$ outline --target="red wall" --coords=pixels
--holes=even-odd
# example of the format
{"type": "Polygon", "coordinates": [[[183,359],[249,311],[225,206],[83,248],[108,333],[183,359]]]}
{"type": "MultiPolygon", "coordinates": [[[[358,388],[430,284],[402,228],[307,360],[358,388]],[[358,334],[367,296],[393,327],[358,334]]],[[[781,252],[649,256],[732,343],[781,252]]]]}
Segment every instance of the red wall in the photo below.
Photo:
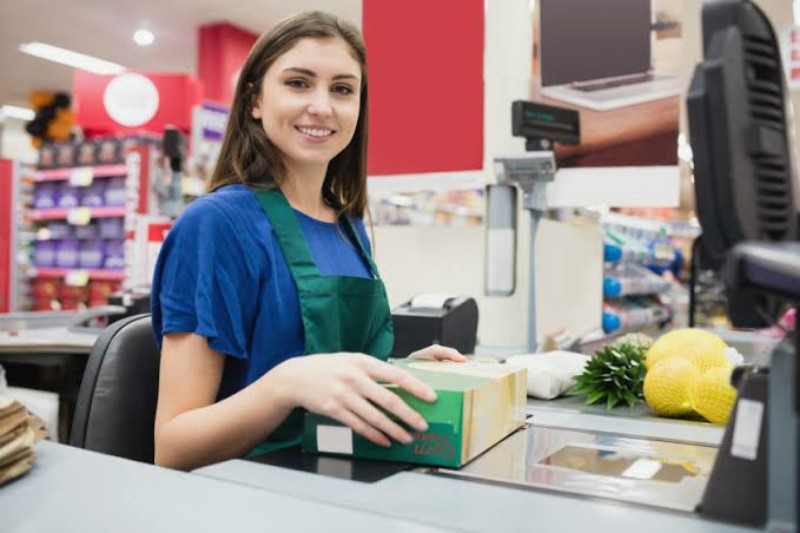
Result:
{"type": "Polygon", "coordinates": [[[394,2],[383,0],[363,0],[363,27],[368,53],[370,112],[369,172],[372,175],[479,170],[483,168],[483,64],[484,42],[484,0],[406,0],[394,2]]]}
{"type": "Polygon", "coordinates": [[[12,207],[13,175],[13,164],[11,160],[5,159],[0,159],[0,313],[10,312],[10,290],[11,286],[10,273],[11,261],[13,255],[10,250],[11,242],[12,207]]]}
{"type": "Polygon", "coordinates": [[[258,36],[228,23],[217,23],[200,27],[198,37],[198,76],[204,88],[204,99],[213,101],[230,107],[239,72],[251,48],[258,36]]]}

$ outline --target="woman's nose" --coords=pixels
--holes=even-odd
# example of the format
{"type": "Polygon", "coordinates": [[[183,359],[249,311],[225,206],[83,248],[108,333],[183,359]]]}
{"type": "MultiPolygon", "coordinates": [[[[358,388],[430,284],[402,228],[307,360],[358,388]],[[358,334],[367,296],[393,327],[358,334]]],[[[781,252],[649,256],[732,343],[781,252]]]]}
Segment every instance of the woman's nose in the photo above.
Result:
{"type": "Polygon", "coordinates": [[[308,109],[310,114],[321,116],[328,116],[332,114],[332,108],[330,96],[327,90],[314,91],[313,98],[309,104],[308,109]]]}

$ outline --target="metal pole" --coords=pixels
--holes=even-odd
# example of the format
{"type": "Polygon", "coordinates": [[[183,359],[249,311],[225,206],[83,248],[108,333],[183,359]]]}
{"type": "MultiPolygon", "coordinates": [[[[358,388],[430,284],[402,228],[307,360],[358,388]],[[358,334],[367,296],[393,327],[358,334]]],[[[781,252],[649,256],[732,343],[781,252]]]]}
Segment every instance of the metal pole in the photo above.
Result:
{"type": "Polygon", "coordinates": [[[529,210],[530,216],[530,229],[529,268],[529,302],[528,325],[528,346],[527,344],[528,353],[535,353],[537,348],[536,313],[536,287],[535,264],[535,250],[536,236],[541,212],[534,210],[529,210]]]}

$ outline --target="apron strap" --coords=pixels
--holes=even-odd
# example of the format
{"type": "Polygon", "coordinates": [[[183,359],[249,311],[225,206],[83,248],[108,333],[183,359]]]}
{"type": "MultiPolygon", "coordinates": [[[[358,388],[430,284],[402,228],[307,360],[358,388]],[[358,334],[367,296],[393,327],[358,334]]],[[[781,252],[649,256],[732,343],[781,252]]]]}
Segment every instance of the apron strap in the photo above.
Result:
{"type": "Polygon", "coordinates": [[[312,277],[317,277],[321,275],[314,261],[310,250],[307,245],[299,223],[290,205],[281,191],[277,190],[252,190],[263,210],[268,218],[277,237],[290,269],[296,279],[312,277]]]}
{"type": "Polygon", "coordinates": [[[361,240],[355,227],[350,218],[346,216],[346,226],[353,239],[354,239],[359,249],[360,254],[365,262],[368,266],[371,272],[373,279],[379,280],[380,278],[377,267],[372,258],[361,241],[361,240]]]}

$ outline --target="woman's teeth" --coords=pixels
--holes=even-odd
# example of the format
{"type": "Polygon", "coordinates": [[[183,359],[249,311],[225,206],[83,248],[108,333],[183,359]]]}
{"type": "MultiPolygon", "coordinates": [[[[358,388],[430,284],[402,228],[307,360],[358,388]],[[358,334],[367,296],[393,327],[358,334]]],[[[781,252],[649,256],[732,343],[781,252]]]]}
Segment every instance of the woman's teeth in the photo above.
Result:
{"type": "Polygon", "coordinates": [[[314,137],[320,138],[329,136],[333,134],[333,130],[327,129],[308,128],[302,127],[296,127],[297,130],[304,134],[314,137]]]}

